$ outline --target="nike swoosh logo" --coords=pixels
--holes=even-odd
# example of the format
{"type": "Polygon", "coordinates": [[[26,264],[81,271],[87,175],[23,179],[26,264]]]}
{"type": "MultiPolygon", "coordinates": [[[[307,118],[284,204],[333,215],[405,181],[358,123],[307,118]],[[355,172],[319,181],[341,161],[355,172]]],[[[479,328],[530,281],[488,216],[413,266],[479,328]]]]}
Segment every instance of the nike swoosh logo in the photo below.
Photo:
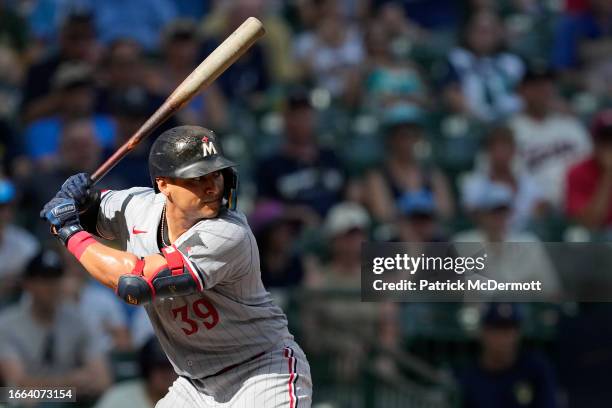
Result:
{"type": "Polygon", "coordinates": [[[147,231],[142,230],[138,230],[134,227],[133,226],[132,233],[132,234],[136,235],[138,234],[147,233],[147,231]]]}

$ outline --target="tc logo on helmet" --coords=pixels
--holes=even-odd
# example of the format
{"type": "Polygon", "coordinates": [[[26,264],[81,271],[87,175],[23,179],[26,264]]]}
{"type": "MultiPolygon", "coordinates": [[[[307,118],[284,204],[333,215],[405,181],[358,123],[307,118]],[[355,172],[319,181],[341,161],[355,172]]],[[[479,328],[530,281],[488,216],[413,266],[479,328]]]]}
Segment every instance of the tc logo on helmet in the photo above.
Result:
{"type": "Polygon", "coordinates": [[[208,137],[204,136],[202,139],[203,155],[203,157],[206,157],[210,155],[217,154],[219,154],[218,153],[214,144],[215,143],[212,143],[208,137]]]}

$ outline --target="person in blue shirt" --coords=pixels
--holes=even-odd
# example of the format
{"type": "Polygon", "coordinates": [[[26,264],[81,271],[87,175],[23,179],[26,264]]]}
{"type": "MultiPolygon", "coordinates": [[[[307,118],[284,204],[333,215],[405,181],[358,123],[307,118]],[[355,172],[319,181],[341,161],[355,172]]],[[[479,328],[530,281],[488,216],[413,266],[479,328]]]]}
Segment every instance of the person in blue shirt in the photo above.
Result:
{"type": "Polygon", "coordinates": [[[316,134],[316,112],[310,102],[307,93],[300,89],[291,92],[287,99],[284,115],[285,128],[283,142],[277,152],[259,161],[256,166],[255,181],[259,201],[272,200],[280,201],[307,223],[324,218],[329,209],[343,198],[346,181],[346,175],[340,160],[333,151],[320,146],[316,134]]]}
{"type": "Polygon", "coordinates": [[[517,303],[493,303],[487,306],[481,321],[480,343],[481,349],[476,361],[459,371],[457,376],[462,395],[462,407],[467,408],[554,408],[558,406],[556,395],[557,388],[553,370],[543,355],[521,349],[520,344],[522,314],[517,303]]]}
{"type": "MultiPolygon", "coordinates": [[[[99,45],[93,17],[90,13],[75,10],[64,17],[58,35],[57,41],[50,44],[47,52],[29,66],[24,81],[20,112],[20,119],[24,124],[29,124],[38,119],[56,114],[61,108],[62,99],[53,88],[53,80],[61,66],[67,63],[83,62],[92,65],[97,64],[99,45]]],[[[36,8],[44,7],[45,3],[52,9],[60,2],[39,1],[36,8]]],[[[32,29],[37,37],[35,24],[32,29]]]]}
{"type": "Polygon", "coordinates": [[[612,24],[612,3],[606,0],[591,0],[589,5],[589,9],[579,13],[573,13],[564,15],[560,18],[555,30],[551,56],[551,64],[554,69],[562,72],[564,81],[580,88],[585,88],[594,93],[605,96],[610,93],[610,79],[612,75],[612,24]]]}
{"type": "MultiPolygon", "coordinates": [[[[612,35],[612,7],[608,1],[591,1],[590,8],[584,12],[578,13],[568,13],[561,17],[555,31],[554,44],[552,50],[552,63],[555,69],[565,69],[576,68],[580,65],[581,59],[581,48],[586,46],[587,43],[599,41],[601,42],[612,35]]],[[[588,57],[588,55],[582,55],[582,57],[588,57]]]]}
{"type": "Polygon", "coordinates": [[[94,113],[95,95],[93,72],[88,65],[81,63],[65,63],[60,66],[52,81],[52,86],[60,101],[59,113],[42,118],[31,123],[24,131],[25,152],[27,156],[37,162],[45,161],[57,153],[59,145],[60,136],[65,123],[75,119],[87,118],[92,121],[98,141],[105,149],[115,145],[115,125],[109,116],[94,113]]]}

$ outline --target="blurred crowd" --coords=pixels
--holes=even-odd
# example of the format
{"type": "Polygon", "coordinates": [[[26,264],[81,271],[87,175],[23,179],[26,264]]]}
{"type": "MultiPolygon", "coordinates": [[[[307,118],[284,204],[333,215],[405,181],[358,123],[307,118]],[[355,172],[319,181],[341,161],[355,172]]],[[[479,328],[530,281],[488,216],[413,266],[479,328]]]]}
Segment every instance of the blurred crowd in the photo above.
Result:
{"type": "MultiPolygon", "coordinates": [[[[106,356],[150,347],[150,327],[143,312],[119,303],[112,293],[93,282],[75,261],[58,248],[37,213],[70,174],[93,171],[138,128],[195,66],[250,15],[262,20],[268,33],[214,83],[155,132],[181,124],[200,124],[220,134],[227,154],[240,164],[239,208],[246,213],[259,244],[263,282],[289,308],[292,290],[359,290],[362,241],[475,242],[607,241],[612,235],[612,5],[611,0],[223,0],[0,0],[0,306],[0,378],[5,384],[76,385],[95,402],[114,381],[106,356]]],[[[359,370],[360,358],[375,346],[398,352],[406,348],[406,313],[398,305],[349,303],[341,298],[324,304],[310,305],[298,319],[306,351],[333,350],[339,357],[335,369],[349,382],[359,370]]],[[[154,135],[126,157],[100,183],[101,188],[116,189],[150,185],[146,158],[154,135]]],[[[153,399],[171,378],[161,358],[144,368],[148,395],[153,399]]],[[[547,365],[535,359],[517,369],[510,358],[514,376],[541,371],[544,392],[562,394],[547,365]]],[[[537,397],[538,387],[521,393],[516,406],[562,406],[551,397],[537,397]]],[[[583,397],[599,401],[588,385],[598,384],[584,379],[566,401],[582,407],[583,397]]],[[[612,351],[600,341],[605,358],[589,362],[593,376],[612,367],[612,351]]],[[[134,385],[101,398],[100,406],[117,406],[113,399],[144,392],[134,385]]],[[[394,375],[394,359],[381,357],[375,364],[379,373],[394,375]]],[[[484,346],[512,342],[505,333],[481,337],[484,346]]],[[[466,389],[488,383],[472,371],[461,382],[466,389]]],[[[479,370],[494,372],[498,367],[485,358],[479,370]]],[[[491,400],[465,402],[470,407],[490,406],[491,400]]],[[[588,364],[578,356],[568,372],[588,364]]],[[[541,279],[552,279],[547,268],[537,268],[541,279]]]]}

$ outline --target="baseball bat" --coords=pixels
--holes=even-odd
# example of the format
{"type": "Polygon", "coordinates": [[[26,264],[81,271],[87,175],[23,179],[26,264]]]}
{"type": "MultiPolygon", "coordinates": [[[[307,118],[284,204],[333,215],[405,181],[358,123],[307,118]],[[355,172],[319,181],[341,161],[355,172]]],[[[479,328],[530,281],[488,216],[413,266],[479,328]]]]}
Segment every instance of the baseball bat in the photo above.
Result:
{"type": "Polygon", "coordinates": [[[106,175],[120,160],[137,146],[142,140],[148,136],[160,125],[192,99],[198,92],[206,88],[222,73],[252,46],[254,42],[265,34],[262,23],[254,17],[250,17],[209,55],[199,65],[173,92],[145,123],[94,172],[91,177],[94,184],[106,175]]]}

